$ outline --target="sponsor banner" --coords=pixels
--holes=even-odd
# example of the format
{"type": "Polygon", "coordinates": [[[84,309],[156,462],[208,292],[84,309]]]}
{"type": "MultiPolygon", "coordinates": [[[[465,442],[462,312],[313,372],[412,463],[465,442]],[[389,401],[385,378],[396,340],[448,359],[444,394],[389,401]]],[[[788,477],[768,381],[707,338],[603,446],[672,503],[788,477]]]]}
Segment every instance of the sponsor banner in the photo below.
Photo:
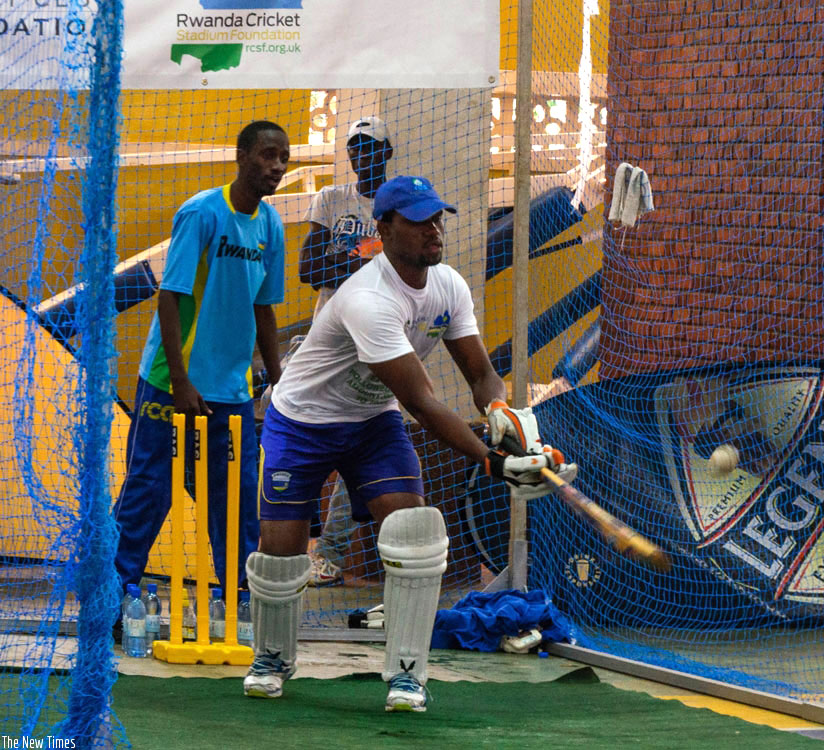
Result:
{"type": "MultiPolygon", "coordinates": [[[[554,397],[535,408],[546,439],[581,466],[575,485],[592,499],[661,546],[671,557],[674,569],[664,575],[619,555],[559,502],[530,502],[530,586],[550,590],[561,609],[583,622],[705,627],[734,627],[822,617],[824,610],[824,380],[818,367],[764,366],[742,370],[680,372],[601,382],[554,397]],[[734,444],[741,456],[737,466],[723,475],[713,471],[710,456],[721,444],[734,444]]],[[[507,493],[501,486],[498,499],[486,498],[485,503],[504,506],[507,493]]]]}
{"type": "Polygon", "coordinates": [[[383,0],[376,2],[345,0],[125,0],[125,46],[123,88],[340,88],[487,87],[497,82],[499,46],[499,5],[497,0],[383,0]]]}
{"type": "Polygon", "coordinates": [[[821,370],[801,367],[774,367],[707,378],[685,375],[658,386],[654,393],[654,407],[662,455],[681,520],[692,537],[686,547],[691,554],[721,568],[737,585],[757,594],[783,614],[807,612],[807,605],[824,613],[824,568],[822,564],[822,507],[824,499],[824,435],[821,404],[824,387],[821,370]],[[740,453],[739,464],[721,477],[713,473],[709,459],[714,449],[723,444],[733,444],[740,453]]]}
{"type": "MultiPolygon", "coordinates": [[[[122,89],[266,88],[313,89],[340,88],[488,87],[497,83],[499,72],[499,3],[495,0],[382,0],[378,3],[353,0],[124,0],[124,62],[122,70],[122,89]]],[[[97,0],[0,0],[0,85],[5,89],[88,89],[92,27],[97,10],[97,0]]]]}

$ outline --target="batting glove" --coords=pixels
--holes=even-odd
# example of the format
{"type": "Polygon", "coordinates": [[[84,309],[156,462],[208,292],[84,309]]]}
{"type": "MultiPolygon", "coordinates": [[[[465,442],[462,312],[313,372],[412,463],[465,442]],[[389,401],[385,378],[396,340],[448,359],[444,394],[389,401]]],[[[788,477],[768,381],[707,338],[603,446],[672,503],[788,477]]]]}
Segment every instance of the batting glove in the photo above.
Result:
{"type": "Polygon", "coordinates": [[[548,457],[548,463],[547,467],[567,483],[571,483],[576,479],[578,471],[578,466],[574,463],[565,463],[565,458],[563,453],[549,445],[542,445],[541,452],[548,457]]]}
{"type": "Polygon", "coordinates": [[[545,454],[532,454],[524,456],[516,456],[508,455],[496,450],[492,450],[487,454],[484,464],[485,473],[489,476],[506,481],[510,486],[517,487],[524,485],[543,485],[540,470],[549,466],[549,457],[545,454]]]}
{"type": "Polygon", "coordinates": [[[485,412],[488,420],[490,441],[493,446],[498,446],[505,435],[509,435],[516,440],[523,450],[529,453],[540,453],[543,447],[538,428],[537,421],[530,407],[522,409],[512,409],[504,401],[494,400],[486,407],[485,412]]]}
{"type": "Polygon", "coordinates": [[[505,480],[510,487],[513,499],[530,500],[542,497],[553,492],[555,487],[544,481],[540,473],[541,468],[549,468],[568,484],[577,477],[578,465],[564,463],[563,453],[548,446],[542,446],[541,454],[533,454],[521,457],[507,455],[497,451],[490,451],[485,460],[486,475],[505,480]]]}
{"type": "MultiPolygon", "coordinates": [[[[523,484],[519,486],[510,485],[511,497],[514,499],[527,500],[531,500],[543,497],[555,491],[555,487],[547,482],[542,481],[541,484],[534,485],[528,484],[523,484]]],[[[565,481],[569,483],[573,481],[577,475],[578,468],[576,464],[561,464],[555,472],[565,481]]]]}

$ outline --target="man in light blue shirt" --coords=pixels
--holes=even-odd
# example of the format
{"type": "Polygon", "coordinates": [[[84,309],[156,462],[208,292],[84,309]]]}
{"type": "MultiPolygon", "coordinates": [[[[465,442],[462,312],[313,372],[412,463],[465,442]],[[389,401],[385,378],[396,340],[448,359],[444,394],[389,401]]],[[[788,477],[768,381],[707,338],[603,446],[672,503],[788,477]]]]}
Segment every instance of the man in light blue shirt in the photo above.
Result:
{"type": "Polygon", "coordinates": [[[237,142],[237,177],[231,184],[202,191],[185,202],[176,213],[155,315],[142,356],[127,449],[127,475],[113,512],[121,531],[115,563],[123,586],[141,581],[150,550],[170,509],[171,495],[172,413],[185,413],[190,428],[196,415],[208,415],[208,521],[215,570],[225,591],[226,508],[228,419],[233,413],[242,416],[240,526],[238,581],[245,580],[244,561],[257,546],[259,527],[257,516],[257,443],[252,395],[252,358],[256,341],[272,384],[279,379],[277,328],[273,305],[284,300],[284,229],[276,210],[260,199],[274,193],[287,168],[290,141],[282,127],[267,121],[256,121],[243,128],[237,142]]]}

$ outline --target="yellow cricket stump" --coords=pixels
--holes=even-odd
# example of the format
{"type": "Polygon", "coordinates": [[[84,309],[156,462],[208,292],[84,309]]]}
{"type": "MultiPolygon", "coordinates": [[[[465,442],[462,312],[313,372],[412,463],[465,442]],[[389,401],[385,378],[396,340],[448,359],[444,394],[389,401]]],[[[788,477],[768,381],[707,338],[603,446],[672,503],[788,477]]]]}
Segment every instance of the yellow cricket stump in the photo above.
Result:
{"type": "MultiPolygon", "coordinates": [[[[228,646],[237,646],[237,566],[228,562],[238,560],[240,475],[241,437],[241,427],[242,421],[240,415],[231,415],[229,419],[230,438],[228,444],[227,499],[226,568],[226,578],[227,590],[225,594],[226,610],[224,644],[228,646]]],[[[249,658],[251,663],[252,653],[249,658]]]]}
{"type": "Polygon", "coordinates": [[[195,418],[194,447],[195,477],[196,568],[197,642],[184,642],[182,637],[183,545],[183,507],[185,460],[185,415],[173,414],[171,534],[172,538],[172,556],[170,614],[170,637],[168,641],[155,641],[153,645],[153,657],[166,662],[178,664],[223,664],[247,666],[253,662],[253,649],[237,644],[237,562],[238,555],[241,416],[231,415],[229,423],[227,495],[226,629],[224,643],[210,643],[209,635],[208,582],[208,453],[207,418],[201,415],[195,418]]]}
{"type": "Polygon", "coordinates": [[[172,664],[188,664],[249,666],[253,660],[253,651],[249,646],[222,644],[211,644],[201,645],[195,642],[176,644],[169,641],[155,641],[153,645],[153,654],[156,659],[172,664]]]}

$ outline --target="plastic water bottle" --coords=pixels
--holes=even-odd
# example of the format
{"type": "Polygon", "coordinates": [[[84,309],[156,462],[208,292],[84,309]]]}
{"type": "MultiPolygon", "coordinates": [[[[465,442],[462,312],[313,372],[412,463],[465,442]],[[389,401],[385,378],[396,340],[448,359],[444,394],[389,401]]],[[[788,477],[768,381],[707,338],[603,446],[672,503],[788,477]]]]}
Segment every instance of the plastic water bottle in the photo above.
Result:
{"type": "Polygon", "coordinates": [[[123,650],[129,657],[145,658],[147,654],[146,637],[146,609],[141,597],[140,588],[135,584],[129,584],[127,588],[127,596],[124,602],[123,614],[122,645],[123,650]]]}
{"type": "Polygon", "coordinates": [[[146,634],[147,656],[152,655],[154,641],[159,638],[160,619],[162,608],[162,604],[157,595],[157,584],[152,583],[147,584],[146,591],[142,598],[146,611],[146,634]]]}
{"type": "Polygon", "coordinates": [[[187,588],[184,587],[182,601],[183,616],[182,627],[182,637],[184,641],[191,641],[196,640],[196,636],[197,622],[195,605],[189,595],[187,588]]]}
{"type": "Polygon", "coordinates": [[[125,614],[127,606],[131,599],[132,598],[130,590],[132,584],[128,584],[126,587],[126,591],[121,601],[121,621],[125,614]]]}
{"type": "Polygon", "coordinates": [[[241,591],[238,605],[237,626],[237,639],[239,644],[253,647],[254,640],[250,604],[250,594],[248,590],[241,591]]]}
{"type": "Polygon", "coordinates": [[[212,591],[212,597],[209,604],[210,639],[214,641],[223,641],[225,637],[225,605],[222,598],[222,589],[215,587],[212,591]]]}

